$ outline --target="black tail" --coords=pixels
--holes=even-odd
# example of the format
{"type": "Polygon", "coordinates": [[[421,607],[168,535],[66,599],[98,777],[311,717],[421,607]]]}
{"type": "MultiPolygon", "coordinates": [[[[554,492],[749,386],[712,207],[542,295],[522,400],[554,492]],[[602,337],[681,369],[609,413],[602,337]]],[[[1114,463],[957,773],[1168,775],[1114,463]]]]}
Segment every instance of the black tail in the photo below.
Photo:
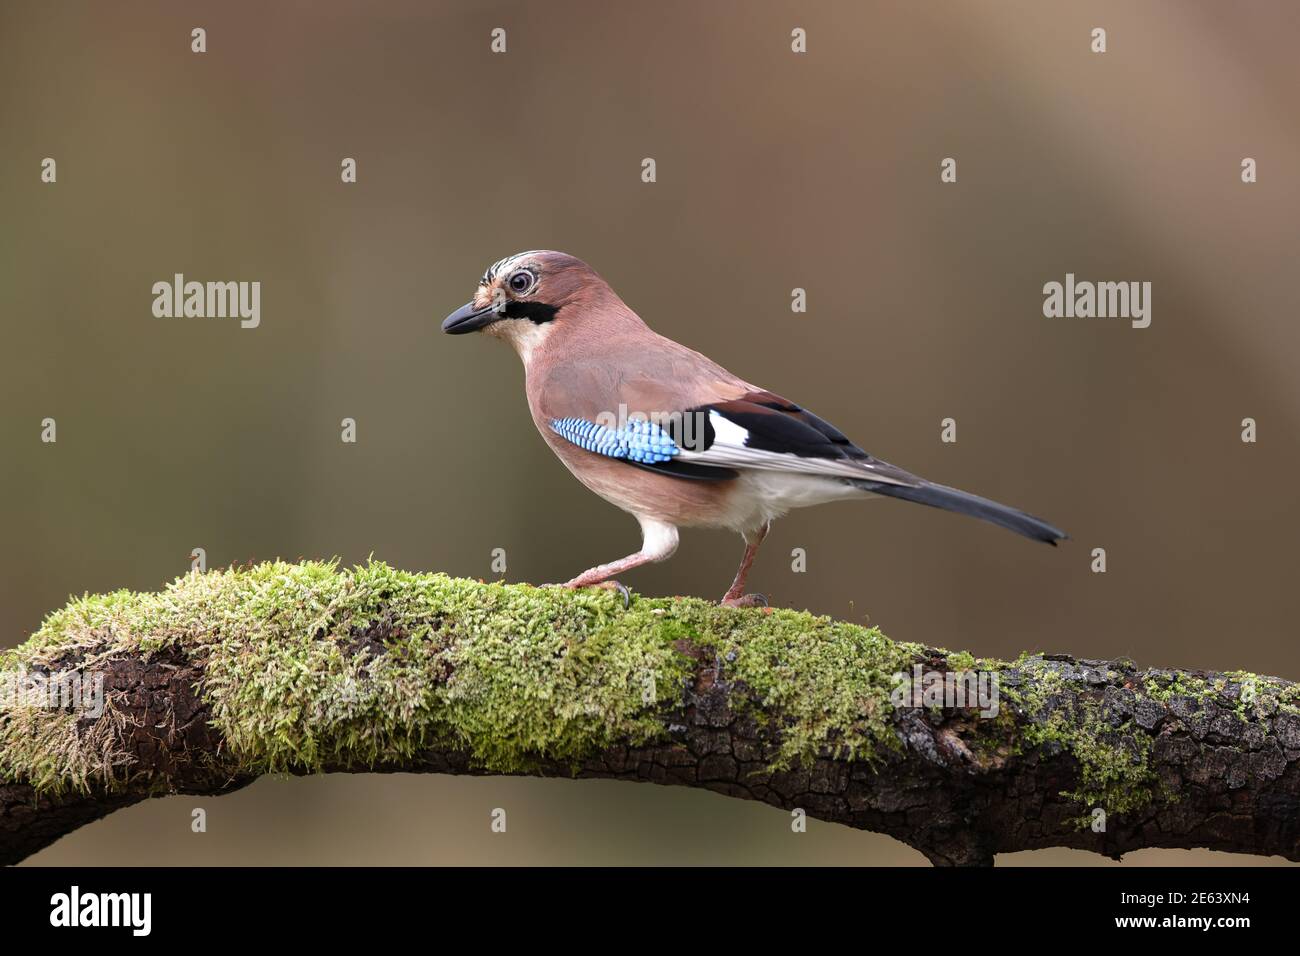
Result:
{"type": "Polygon", "coordinates": [[[1056,540],[1069,538],[1064,532],[1040,519],[1005,505],[956,489],[927,482],[912,486],[866,480],[850,479],[853,485],[876,494],[897,498],[979,518],[1033,539],[1046,542],[1055,546],[1056,540]]]}

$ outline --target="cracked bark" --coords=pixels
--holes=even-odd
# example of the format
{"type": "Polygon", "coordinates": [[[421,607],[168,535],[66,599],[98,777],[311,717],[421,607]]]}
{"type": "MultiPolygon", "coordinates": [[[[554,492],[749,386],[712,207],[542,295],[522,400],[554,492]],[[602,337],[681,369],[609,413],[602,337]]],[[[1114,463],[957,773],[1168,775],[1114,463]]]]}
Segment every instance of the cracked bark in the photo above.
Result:
{"type": "MultiPolygon", "coordinates": [[[[606,778],[696,787],[806,813],[816,819],[890,835],[919,850],[935,865],[990,865],[997,853],[1056,846],[1080,848],[1115,857],[1140,847],[1204,848],[1300,859],[1300,717],[1288,707],[1242,717],[1242,679],[1205,672],[1139,670],[1131,661],[1078,660],[1064,655],[1032,658],[998,672],[1003,688],[1027,687],[1055,674],[1048,702],[1058,721],[1100,719],[1121,749],[1133,727],[1150,736],[1149,766],[1165,794],[1134,813],[1108,813],[1104,833],[1078,824],[1089,808],[1064,794],[1078,788],[1081,766],[1069,748],[1050,742],[1025,747],[1024,734],[1043,717],[1002,697],[1003,721],[977,720],[974,709],[898,708],[890,717],[900,747],[882,751],[874,764],[824,753],[810,763],[772,770],[783,715],[755,699],[744,683],[728,680],[725,661],[678,642],[698,663],[678,705],[661,713],[665,734],[651,745],[614,747],[574,767],[540,759],[532,775],[606,778]],[[1134,691],[1152,677],[1185,685],[1197,677],[1220,689],[1201,695],[1170,694],[1164,701],[1134,691]]],[[[177,649],[146,657],[124,654],[105,664],[105,695],[115,695],[122,716],[115,744],[135,762],[127,790],[55,796],[37,793],[25,782],[0,783],[0,863],[15,863],[77,828],[127,806],[164,793],[222,794],[254,780],[231,755],[202,698],[202,668],[177,649]]],[[[401,764],[330,766],[329,772],[485,773],[460,749],[431,749],[401,764]]],[[[945,651],[928,651],[927,668],[945,669],[945,651]]]]}

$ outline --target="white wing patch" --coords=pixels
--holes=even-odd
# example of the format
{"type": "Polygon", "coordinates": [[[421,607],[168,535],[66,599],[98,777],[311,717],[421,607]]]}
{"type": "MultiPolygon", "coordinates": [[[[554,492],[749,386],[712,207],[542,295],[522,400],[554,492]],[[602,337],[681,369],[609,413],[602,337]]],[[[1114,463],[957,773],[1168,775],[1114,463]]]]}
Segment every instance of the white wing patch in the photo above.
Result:
{"type": "Polygon", "coordinates": [[[676,459],[703,465],[861,479],[901,485],[911,484],[893,475],[874,469],[868,461],[808,457],[747,447],[745,443],[749,436],[749,431],[715,411],[709,411],[709,420],[714,430],[714,442],[705,452],[694,452],[682,447],[676,459]]]}

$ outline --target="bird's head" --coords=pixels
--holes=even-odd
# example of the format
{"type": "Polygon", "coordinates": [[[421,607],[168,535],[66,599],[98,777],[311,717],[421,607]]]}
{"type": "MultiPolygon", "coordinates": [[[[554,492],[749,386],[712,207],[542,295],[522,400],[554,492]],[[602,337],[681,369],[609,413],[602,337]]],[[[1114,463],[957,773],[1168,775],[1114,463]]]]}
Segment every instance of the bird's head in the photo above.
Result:
{"type": "Polygon", "coordinates": [[[473,298],[443,321],[442,330],[450,335],[481,331],[509,341],[526,360],[531,350],[557,328],[574,324],[593,305],[606,294],[612,295],[604,281],[584,262],[570,255],[553,251],[529,251],[505,258],[488,267],[481,278],[473,298]]]}

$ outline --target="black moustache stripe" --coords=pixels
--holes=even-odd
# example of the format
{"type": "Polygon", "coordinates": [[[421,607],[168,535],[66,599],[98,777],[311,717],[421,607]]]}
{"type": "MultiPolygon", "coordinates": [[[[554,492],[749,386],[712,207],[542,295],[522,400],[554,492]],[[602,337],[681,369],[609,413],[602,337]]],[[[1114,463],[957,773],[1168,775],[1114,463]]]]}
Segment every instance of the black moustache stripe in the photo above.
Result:
{"type": "Polygon", "coordinates": [[[505,317],[515,319],[528,319],[539,325],[553,320],[560,308],[545,303],[530,301],[511,301],[506,306],[503,312],[505,317]]]}

